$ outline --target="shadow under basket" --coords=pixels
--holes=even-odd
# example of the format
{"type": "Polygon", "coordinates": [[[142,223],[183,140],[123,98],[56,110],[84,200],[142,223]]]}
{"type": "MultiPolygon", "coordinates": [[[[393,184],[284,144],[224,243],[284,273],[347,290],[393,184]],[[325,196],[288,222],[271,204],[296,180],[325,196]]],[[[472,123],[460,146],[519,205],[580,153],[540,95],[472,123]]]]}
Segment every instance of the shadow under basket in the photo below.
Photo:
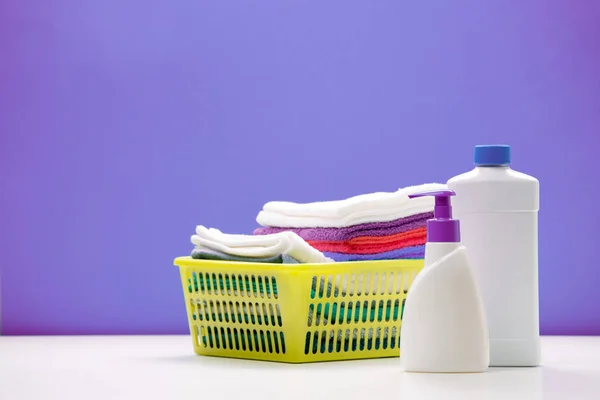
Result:
{"type": "Polygon", "coordinates": [[[415,277],[423,266],[423,260],[399,260],[344,262],[327,264],[276,264],[197,260],[187,257],[180,257],[173,262],[179,267],[194,350],[197,354],[204,355],[295,363],[391,357],[398,357],[401,322],[407,293],[415,277]]]}

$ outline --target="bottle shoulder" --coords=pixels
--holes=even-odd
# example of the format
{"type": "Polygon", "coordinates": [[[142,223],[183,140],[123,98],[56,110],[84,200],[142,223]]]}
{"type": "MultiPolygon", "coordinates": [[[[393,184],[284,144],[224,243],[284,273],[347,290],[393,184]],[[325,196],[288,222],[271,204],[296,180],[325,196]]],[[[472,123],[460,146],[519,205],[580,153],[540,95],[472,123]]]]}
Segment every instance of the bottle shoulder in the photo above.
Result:
{"type": "Polygon", "coordinates": [[[454,177],[447,181],[449,186],[457,185],[458,186],[492,182],[498,183],[537,186],[539,185],[539,181],[534,177],[518,171],[508,168],[477,167],[472,170],[454,177]]]}
{"type": "MultiPolygon", "coordinates": [[[[458,285],[466,290],[473,282],[472,278],[470,262],[467,248],[463,245],[459,245],[451,251],[430,263],[426,261],[424,269],[417,277],[414,284],[420,287],[431,287],[439,289],[439,283],[443,282],[445,288],[458,285]]],[[[426,260],[428,257],[427,252],[431,250],[429,247],[426,252],[426,260]]]]}
{"type": "Polygon", "coordinates": [[[452,178],[448,182],[448,187],[456,192],[456,196],[452,201],[455,214],[459,219],[466,214],[477,213],[519,211],[539,211],[539,182],[536,178],[509,168],[477,167],[470,171],[452,178]]]}

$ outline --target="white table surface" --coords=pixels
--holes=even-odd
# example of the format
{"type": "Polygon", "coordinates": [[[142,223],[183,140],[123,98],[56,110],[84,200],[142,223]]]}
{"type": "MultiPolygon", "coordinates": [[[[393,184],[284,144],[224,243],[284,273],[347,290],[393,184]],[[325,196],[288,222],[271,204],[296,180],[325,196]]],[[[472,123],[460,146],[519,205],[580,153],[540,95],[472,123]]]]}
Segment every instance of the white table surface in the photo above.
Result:
{"type": "Polygon", "coordinates": [[[192,349],[191,339],[187,336],[89,336],[85,337],[0,337],[0,400],[40,399],[105,399],[160,400],[283,399],[403,399],[458,399],[462,400],[505,399],[511,400],[564,399],[600,399],[600,337],[543,337],[543,366],[538,368],[492,368],[483,374],[414,374],[401,372],[399,358],[295,365],[195,356],[192,349]]]}

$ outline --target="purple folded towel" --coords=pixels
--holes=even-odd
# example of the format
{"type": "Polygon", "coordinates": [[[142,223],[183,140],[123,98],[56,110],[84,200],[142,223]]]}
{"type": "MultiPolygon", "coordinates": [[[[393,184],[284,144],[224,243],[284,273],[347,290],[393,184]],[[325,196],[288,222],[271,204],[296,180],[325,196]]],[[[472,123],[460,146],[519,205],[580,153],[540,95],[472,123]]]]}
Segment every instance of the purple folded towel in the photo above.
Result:
{"type": "Polygon", "coordinates": [[[268,227],[259,227],[254,231],[254,235],[263,235],[287,231],[291,231],[296,233],[306,241],[345,241],[356,237],[369,236],[387,236],[411,230],[425,226],[427,219],[433,218],[433,213],[422,213],[408,217],[386,222],[378,222],[368,223],[340,228],[290,228],[268,227]]]}
{"type": "Polygon", "coordinates": [[[380,260],[397,259],[423,259],[425,252],[425,245],[409,247],[376,254],[352,254],[329,252],[324,252],[323,254],[337,262],[350,261],[380,260]]]}

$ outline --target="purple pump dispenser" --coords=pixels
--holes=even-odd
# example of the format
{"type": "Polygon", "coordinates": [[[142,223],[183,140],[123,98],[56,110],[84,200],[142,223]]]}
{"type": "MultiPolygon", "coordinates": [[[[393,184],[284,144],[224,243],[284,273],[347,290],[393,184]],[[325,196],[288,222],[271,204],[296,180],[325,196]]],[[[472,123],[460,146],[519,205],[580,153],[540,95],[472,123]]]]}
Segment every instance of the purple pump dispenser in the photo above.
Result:
{"type": "Polygon", "coordinates": [[[410,194],[408,198],[414,198],[418,197],[431,196],[435,196],[434,218],[427,221],[427,242],[448,243],[460,243],[460,227],[459,220],[452,219],[452,209],[450,197],[455,195],[455,191],[450,190],[439,191],[410,194]]]}

